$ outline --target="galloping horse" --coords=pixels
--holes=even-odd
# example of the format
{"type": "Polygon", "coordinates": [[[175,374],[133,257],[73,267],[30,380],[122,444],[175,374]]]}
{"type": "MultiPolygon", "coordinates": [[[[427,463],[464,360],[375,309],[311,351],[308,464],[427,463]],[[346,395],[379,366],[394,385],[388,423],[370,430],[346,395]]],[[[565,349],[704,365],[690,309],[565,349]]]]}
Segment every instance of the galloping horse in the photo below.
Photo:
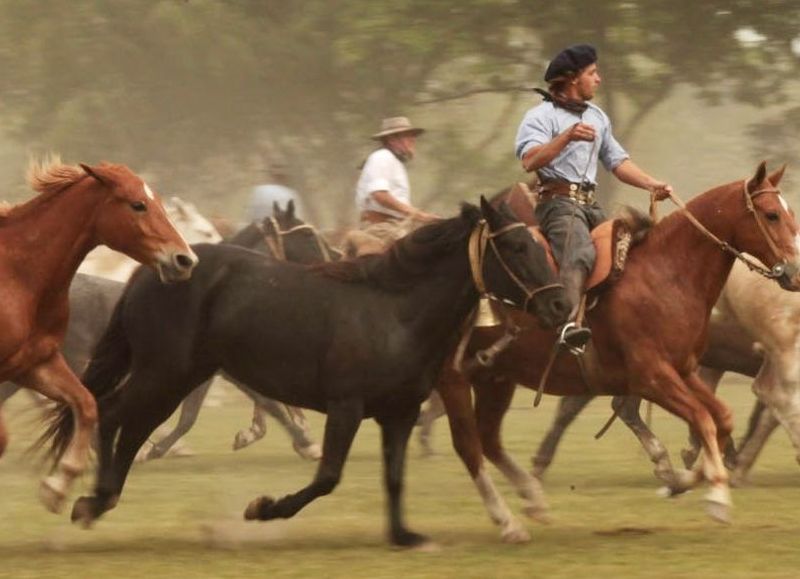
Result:
{"type": "MultiPolygon", "coordinates": [[[[77,500],[71,517],[87,525],[117,504],[134,455],[153,428],[171,414],[186,394],[219,370],[262,394],[281,401],[327,413],[322,457],[314,480],[305,488],[277,500],[265,496],[254,499],[245,511],[245,518],[263,520],[292,517],[312,500],[332,492],[340,480],[344,463],[362,418],[374,417],[382,429],[385,484],[389,501],[390,539],[395,545],[412,546],[426,541],[404,525],[401,502],[407,441],[421,403],[430,392],[461,327],[477,305],[480,292],[490,292],[522,309],[531,310],[548,328],[564,321],[569,312],[562,285],[556,283],[543,249],[504,207],[497,211],[483,199],[481,208],[465,204],[459,216],[426,226],[401,239],[383,254],[307,267],[282,262],[269,264],[261,255],[230,246],[196,245],[201,262],[189,283],[160,288],[150,275],[138,274],[131,280],[83,378],[97,398],[101,417],[99,431],[99,472],[94,495],[77,500]],[[164,331],[153,332],[154,319],[164,331]]],[[[69,413],[63,410],[50,429],[53,453],[60,454],[73,428],[69,413]]]]}
{"type": "MultiPolygon", "coordinates": [[[[28,174],[29,184],[41,194],[25,203],[12,208],[0,218],[0,301],[0,381],[9,380],[37,391],[52,399],[68,405],[75,417],[74,434],[65,444],[66,450],[54,473],[42,482],[41,497],[47,509],[58,512],[74,478],[85,470],[91,438],[97,419],[97,407],[94,399],[69,368],[59,350],[68,322],[68,288],[80,262],[93,247],[104,244],[156,269],[163,283],[188,279],[198,259],[170,223],[158,198],[143,181],[123,165],[69,166],[54,160],[48,164],[32,164],[28,174]]],[[[0,455],[7,445],[7,435],[0,416],[0,455]]]]}
{"type": "MultiPolygon", "coordinates": [[[[624,275],[601,296],[597,305],[586,316],[594,335],[593,344],[583,357],[584,372],[575,357],[566,354],[557,358],[543,392],[560,395],[585,394],[637,395],[654,402],[686,421],[703,443],[704,458],[697,469],[690,474],[693,485],[705,477],[712,486],[707,496],[709,514],[720,522],[729,520],[731,503],[728,479],[721,457],[720,443],[728,440],[732,429],[731,413],[697,376],[697,364],[706,342],[708,319],[738,252],[745,251],[766,263],[784,288],[800,290],[798,228],[794,218],[777,187],[784,169],[768,176],[763,162],[752,178],[714,188],[690,200],[685,211],[677,211],[657,223],[637,246],[631,247],[624,275]]],[[[507,455],[500,441],[500,424],[511,400],[515,383],[535,388],[540,384],[556,336],[534,328],[523,331],[490,368],[478,369],[469,377],[475,389],[475,410],[470,403],[469,380],[451,368],[446,366],[438,386],[448,413],[455,448],[475,481],[493,520],[502,526],[502,536],[510,541],[527,539],[527,533],[509,511],[481,464],[483,453],[509,478],[526,501],[526,512],[536,517],[547,510],[538,482],[507,455]]],[[[467,352],[486,348],[501,337],[500,329],[476,329],[467,352]]],[[[518,326],[525,327],[525,317],[513,311],[510,316],[518,326]]]]}

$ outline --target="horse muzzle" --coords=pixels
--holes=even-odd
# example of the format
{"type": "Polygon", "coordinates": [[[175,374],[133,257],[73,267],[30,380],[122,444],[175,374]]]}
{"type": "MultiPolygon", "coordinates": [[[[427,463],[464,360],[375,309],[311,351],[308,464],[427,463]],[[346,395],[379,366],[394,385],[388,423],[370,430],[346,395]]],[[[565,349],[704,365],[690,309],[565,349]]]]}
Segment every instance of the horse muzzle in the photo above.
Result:
{"type": "Polygon", "coordinates": [[[190,249],[187,251],[180,251],[166,252],[159,254],[156,261],[155,268],[158,271],[160,279],[163,283],[172,283],[186,280],[190,278],[193,270],[199,261],[195,253],[190,249]]]}
{"type": "Polygon", "coordinates": [[[555,285],[534,296],[527,302],[527,312],[535,316],[543,328],[550,329],[560,326],[568,320],[571,308],[563,286],[555,285]]]}
{"type": "Polygon", "coordinates": [[[777,280],[781,288],[790,291],[800,291],[800,267],[793,263],[789,262],[784,262],[773,266],[770,276],[777,280]]]}

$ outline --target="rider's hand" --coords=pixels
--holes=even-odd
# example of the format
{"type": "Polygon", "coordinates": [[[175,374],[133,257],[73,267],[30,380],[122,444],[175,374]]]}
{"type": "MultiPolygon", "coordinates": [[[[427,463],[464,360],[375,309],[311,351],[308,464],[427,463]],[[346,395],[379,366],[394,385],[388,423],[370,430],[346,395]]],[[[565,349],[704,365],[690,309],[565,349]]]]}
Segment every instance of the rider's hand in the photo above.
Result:
{"type": "Polygon", "coordinates": [[[661,201],[667,199],[669,195],[673,190],[670,184],[658,181],[651,184],[648,189],[654,196],[657,201],[661,201]]]}
{"type": "Polygon", "coordinates": [[[410,214],[411,219],[422,222],[427,223],[441,220],[441,218],[437,215],[419,210],[415,210],[414,212],[410,214]]]}
{"type": "Polygon", "coordinates": [[[596,136],[595,128],[589,124],[578,122],[569,129],[569,141],[594,141],[596,136]]]}

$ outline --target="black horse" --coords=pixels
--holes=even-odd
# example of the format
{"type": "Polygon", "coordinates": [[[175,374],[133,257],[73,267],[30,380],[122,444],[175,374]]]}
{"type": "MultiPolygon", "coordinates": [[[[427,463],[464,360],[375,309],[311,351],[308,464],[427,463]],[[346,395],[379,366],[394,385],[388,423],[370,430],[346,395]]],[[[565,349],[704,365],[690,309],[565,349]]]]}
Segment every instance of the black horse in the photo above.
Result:
{"type": "MultiPolygon", "coordinates": [[[[459,216],[423,227],[395,244],[384,254],[308,267],[287,263],[266,263],[259,254],[234,247],[195,245],[200,261],[189,282],[166,286],[142,269],[131,280],[82,380],[98,399],[100,415],[98,476],[94,496],[79,498],[71,518],[87,525],[116,505],[136,451],[155,427],[170,415],[188,392],[220,370],[263,394],[290,404],[327,412],[322,459],[311,484],[278,500],[263,496],[250,502],[244,518],[266,520],[291,517],[319,496],[329,494],[338,484],[346,457],[362,418],[373,417],[381,427],[390,523],[390,541],[399,546],[416,546],[427,539],[405,528],[401,504],[406,445],[422,401],[428,396],[447,356],[453,351],[462,324],[478,302],[477,285],[483,280],[489,292],[535,314],[543,325],[552,327],[566,320],[569,305],[549,266],[543,250],[505,207],[497,211],[481,198],[481,209],[465,203],[459,216]],[[470,259],[469,240],[486,249],[479,259],[470,259]]],[[[69,409],[63,409],[49,431],[54,455],[62,453],[73,424],[69,409]]]]}

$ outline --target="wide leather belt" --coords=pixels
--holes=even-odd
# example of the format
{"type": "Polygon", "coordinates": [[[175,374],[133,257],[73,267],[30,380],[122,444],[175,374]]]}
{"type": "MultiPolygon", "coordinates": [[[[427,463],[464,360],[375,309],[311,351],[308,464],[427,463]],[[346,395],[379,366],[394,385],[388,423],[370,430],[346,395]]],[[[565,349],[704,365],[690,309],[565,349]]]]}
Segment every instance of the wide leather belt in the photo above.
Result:
{"type": "Polygon", "coordinates": [[[549,200],[557,196],[562,196],[567,197],[582,205],[587,204],[592,204],[595,202],[594,195],[594,185],[588,184],[581,184],[564,181],[548,181],[540,184],[537,193],[537,201],[541,202],[549,200]]]}

